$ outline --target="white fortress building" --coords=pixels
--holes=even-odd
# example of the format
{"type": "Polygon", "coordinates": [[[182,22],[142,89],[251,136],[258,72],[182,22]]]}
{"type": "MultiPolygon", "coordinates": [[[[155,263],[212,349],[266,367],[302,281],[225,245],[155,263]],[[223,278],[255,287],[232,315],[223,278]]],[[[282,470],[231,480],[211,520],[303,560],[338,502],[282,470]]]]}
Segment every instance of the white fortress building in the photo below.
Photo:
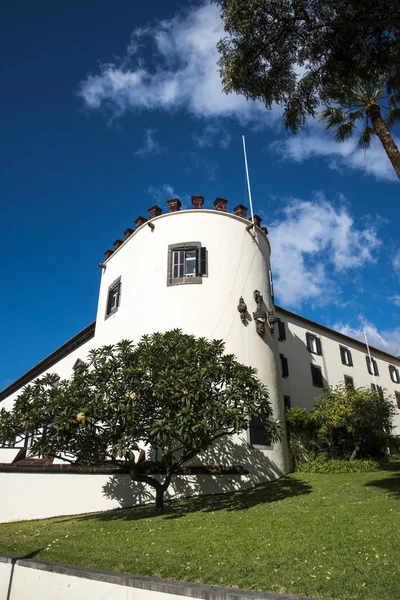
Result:
{"type": "MultiPolygon", "coordinates": [[[[149,208],[149,218],[137,217],[134,228],[126,229],[123,240],[117,239],[101,264],[101,278],[96,320],[0,393],[0,406],[9,409],[24,386],[45,373],[57,373],[62,379],[70,377],[78,362],[85,359],[90,349],[125,339],[136,341],[144,334],[177,328],[199,337],[222,339],[228,352],[236,355],[239,361],[256,368],[260,379],[267,385],[274,416],[284,422],[284,407],[295,406],[311,409],[323,387],[343,382],[359,387],[376,385],[386,389],[399,409],[396,424],[400,428],[400,359],[371,347],[371,360],[365,344],[275,305],[270,261],[271,249],[266,230],[258,216],[248,219],[244,205],[237,205],[233,214],[227,212],[227,201],[219,197],[214,202],[215,210],[204,210],[202,196],[192,196],[193,209],[181,210],[179,198],[169,200],[166,215],[157,205],[149,208]]],[[[38,459],[29,459],[29,439],[11,441],[7,447],[0,448],[0,476],[3,499],[0,521],[6,521],[94,511],[132,504],[130,484],[125,476],[99,470],[89,472],[38,459]],[[111,477],[115,480],[119,493],[110,498],[104,491],[111,477]],[[29,500],[25,495],[29,488],[29,500]]],[[[281,476],[289,470],[289,463],[286,439],[272,445],[266,438],[261,423],[251,422],[247,431],[231,440],[223,442],[200,457],[200,464],[210,467],[210,473],[178,475],[171,485],[169,497],[226,491],[243,488],[281,476]]],[[[150,491],[141,489],[137,502],[149,500],[150,491]]]]}

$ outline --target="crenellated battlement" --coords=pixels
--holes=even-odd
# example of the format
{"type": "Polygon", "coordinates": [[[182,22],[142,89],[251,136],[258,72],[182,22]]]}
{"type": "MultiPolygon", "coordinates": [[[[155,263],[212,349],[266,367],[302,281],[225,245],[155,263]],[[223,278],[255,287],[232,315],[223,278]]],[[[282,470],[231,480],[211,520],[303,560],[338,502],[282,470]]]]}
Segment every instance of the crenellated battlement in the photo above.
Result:
{"type": "MultiPolygon", "coordinates": [[[[110,258],[115,251],[138,229],[147,222],[152,228],[151,221],[162,214],[163,210],[159,205],[153,205],[148,210],[148,218],[140,216],[134,221],[135,229],[128,227],[124,232],[124,240],[118,238],[113,244],[114,248],[107,249],[104,254],[106,260],[110,258]]],[[[252,222],[266,235],[268,232],[267,228],[261,225],[262,218],[258,215],[254,215],[253,218],[247,216],[247,207],[239,203],[233,210],[234,215],[252,222]]],[[[167,201],[168,209],[168,213],[180,212],[182,204],[178,197],[174,197],[167,201]]],[[[227,208],[228,200],[221,197],[217,197],[214,202],[215,211],[227,213],[227,208]]],[[[191,196],[192,206],[192,210],[203,210],[204,196],[198,195],[191,196]]]]}

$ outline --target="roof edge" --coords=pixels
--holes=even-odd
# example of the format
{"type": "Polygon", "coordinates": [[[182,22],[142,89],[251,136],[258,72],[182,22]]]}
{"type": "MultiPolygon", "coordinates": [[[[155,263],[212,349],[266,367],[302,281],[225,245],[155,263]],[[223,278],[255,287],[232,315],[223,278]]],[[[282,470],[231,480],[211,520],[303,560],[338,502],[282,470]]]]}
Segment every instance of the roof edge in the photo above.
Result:
{"type": "MultiPolygon", "coordinates": [[[[367,345],[362,341],[342,333],[336,330],[321,324],[317,322],[297,314],[293,312],[279,306],[275,305],[276,309],[282,312],[295,317],[300,320],[313,326],[316,326],[323,330],[341,337],[343,339],[359,345],[367,352],[367,345]]],[[[376,347],[369,345],[370,350],[377,352],[397,361],[399,361],[400,357],[396,356],[376,347]]]]}
{"type": "Polygon", "coordinates": [[[11,384],[0,392],[0,403],[14,392],[37,377],[60,360],[82,345],[87,341],[94,337],[96,321],[94,321],[50,354],[11,384]]]}

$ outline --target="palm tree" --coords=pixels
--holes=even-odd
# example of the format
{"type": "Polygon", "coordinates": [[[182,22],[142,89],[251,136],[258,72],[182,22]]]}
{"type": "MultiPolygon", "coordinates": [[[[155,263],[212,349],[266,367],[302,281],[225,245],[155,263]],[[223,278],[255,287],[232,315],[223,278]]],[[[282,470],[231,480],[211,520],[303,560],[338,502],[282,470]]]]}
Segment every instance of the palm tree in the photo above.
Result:
{"type": "Polygon", "coordinates": [[[363,121],[363,128],[358,143],[359,148],[369,148],[373,134],[377,135],[380,140],[393,167],[400,180],[400,153],[389,131],[390,127],[400,120],[400,94],[389,94],[385,80],[381,78],[377,81],[365,80],[359,78],[352,89],[334,89],[329,92],[329,99],[333,106],[327,106],[322,113],[320,120],[324,122],[328,130],[334,131],[336,141],[342,142],[356,135],[358,121],[363,121]],[[385,119],[381,113],[382,109],[385,115],[385,119]]]}

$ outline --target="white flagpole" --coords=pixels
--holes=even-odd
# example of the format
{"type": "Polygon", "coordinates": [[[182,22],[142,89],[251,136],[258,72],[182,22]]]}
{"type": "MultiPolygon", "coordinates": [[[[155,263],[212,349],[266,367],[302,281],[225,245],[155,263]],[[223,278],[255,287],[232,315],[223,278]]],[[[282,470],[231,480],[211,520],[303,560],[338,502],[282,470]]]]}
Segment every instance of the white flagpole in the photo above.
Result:
{"type": "Polygon", "coordinates": [[[376,381],[375,375],[375,371],[373,366],[372,359],[369,346],[366,332],[364,330],[364,335],[368,353],[369,358],[370,362],[370,367],[372,371],[374,383],[376,390],[377,391],[378,391],[376,381]]]}
{"type": "MultiPolygon", "coordinates": [[[[243,134],[242,138],[243,144],[244,156],[246,172],[247,182],[248,188],[249,198],[251,217],[252,222],[254,228],[254,221],[253,216],[254,218],[252,200],[251,192],[249,175],[247,159],[246,148],[245,140],[245,136],[243,134]]],[[[254,230],[255,232],[255,227],[254,230]]]]}

